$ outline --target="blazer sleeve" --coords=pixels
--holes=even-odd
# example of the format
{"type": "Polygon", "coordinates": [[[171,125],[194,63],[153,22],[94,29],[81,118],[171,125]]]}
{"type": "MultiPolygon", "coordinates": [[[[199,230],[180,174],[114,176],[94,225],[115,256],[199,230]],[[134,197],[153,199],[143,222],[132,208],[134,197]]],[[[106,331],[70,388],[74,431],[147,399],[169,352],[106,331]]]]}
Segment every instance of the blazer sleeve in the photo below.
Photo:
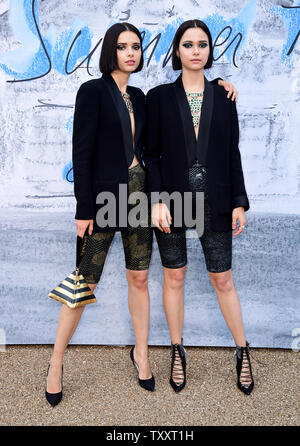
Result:
{"type": "Polygon", "coordinates": [[[215,85],[218,85],[218,80],[223,80],[223,79],[219,77],[217,78],[216,78],[209,82],[215,85]]]}
{"type": "Polygon", "coordinates": [[[160,159],[161,155],[160,150],[160,138],[159,103],[158,92],[152,89],[146,94],[146,130],[145,147],[143,153],[143,159],[147,175],[147,191],[150,195],[151,192],[161,192],[162,186],[162,182],[160,168],[160,159]]]}
{"type": "Polygon", "coordinates": [[[231,105],[231,154],[230,158],[231,164],[232,191],[232,209],[243,206],[246,212],[250,207],[245,187],[243,171],[242,167],[241,156],[239,148],[239,126],[236,105],[235,101],[230,101],[231,105]]]}
{"type": "Polygon", "coordinates": [[[72,147],[73,179],[74,177],[74,194],[77,201],[75,219],[89,220],[94,218],[95,207],[92,189],[92,157],[95,145],[95,141],[97,130],[97,126],[99,110],[99,97],[94,87],[89,81],[82,84],[79,89],[76,96],[74,118],[73,124],[72,147]]]}

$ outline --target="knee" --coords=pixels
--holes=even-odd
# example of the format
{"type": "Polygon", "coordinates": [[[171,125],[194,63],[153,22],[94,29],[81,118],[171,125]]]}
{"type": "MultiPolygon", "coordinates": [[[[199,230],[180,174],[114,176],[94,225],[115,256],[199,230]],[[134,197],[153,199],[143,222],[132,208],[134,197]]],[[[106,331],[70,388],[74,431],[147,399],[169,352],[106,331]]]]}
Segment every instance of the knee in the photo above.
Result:
{"type": "Polygon", "coordinates": [[[95,289],[97,285],[97,282],[96,284],[90,283],[88,283],[89,288],[94,292],[95,289]]]}
{"type": "Polygon", "coordinates": [[[184,271],[180,269],[176,269],[172,270],[170,269],[167,274],[166,272],[165,275],[165,282],[167,286],[172,288],[174,289],[178,289],[183,288],[184,285],[185,271],[184,271]]]}
{"type": "Polygon", "coordinates": [[[131,272],[127,272],[126,276],[127,276],[128,285],[140,290],[144,290],[147,289],[148,285],[148,274],[141,271],[129,271],[131,272]]]}
{"type": "Polygon", "coordinates": [[[233,282],[232,277],[226,276],[221,276],[221,274],[218,278],[218,276],[213,277],[211,280],[214,287],[216,291],[222,292],[224,293],[229,292],[233,290],[234,286],[233,282]]]}

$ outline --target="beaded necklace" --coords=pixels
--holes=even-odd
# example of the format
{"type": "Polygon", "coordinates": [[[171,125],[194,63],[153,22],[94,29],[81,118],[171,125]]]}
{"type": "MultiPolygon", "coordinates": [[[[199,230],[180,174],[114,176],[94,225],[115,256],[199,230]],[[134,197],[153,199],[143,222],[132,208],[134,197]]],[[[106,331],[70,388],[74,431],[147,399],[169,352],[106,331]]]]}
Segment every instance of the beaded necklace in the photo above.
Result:
{"type": "Polygon", "coordinates": [[[202,92],[190,93],[186,92],[186,93],[190,108],[194,127],[198,127],[200,119],[199,112],[201,111],[203,99],[203,90],[202,92]]]}
{"type": "Polygon", "coordinates": [[[121,92],[123,98],[128,109],[129,113],[133,113],[133,108],[132,103],[130,99],[130,95],[126,93],[121,92]]]}

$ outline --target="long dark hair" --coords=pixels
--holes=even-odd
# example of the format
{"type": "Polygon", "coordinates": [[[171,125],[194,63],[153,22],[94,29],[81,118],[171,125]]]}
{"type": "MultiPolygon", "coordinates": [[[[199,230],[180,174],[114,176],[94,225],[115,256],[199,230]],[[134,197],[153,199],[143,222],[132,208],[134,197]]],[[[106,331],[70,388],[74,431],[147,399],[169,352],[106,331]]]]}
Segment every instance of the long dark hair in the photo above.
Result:
{"type": "Polygon", "coordinates": [[[174,70],[178,70],[182,69],[182,65],[180,60],[177,56],[176,52],[179,48],[179,44],[182,37],[185,31],[190,28],[201,28],[206,34],[208,38],[210,51],[208,59],[204,69],[212,67],[213,60],[212,38],[208,27],[204,22],[197,19],[189,20],[182,23],[179,27],[176,32],[173,40],[172,59],[172,66],[174,70]]]}
{"type": "MultiPolygon", "coordinates": [[[[121,33],[125,31],[131,31],[135,33],[138,37],[142,47],[142,38],[140,33],[138,29],[133,25],[124,21],[123,23],[117,23],[111,26],[106,32],[103,40],[101,53],[100,57],[99,66],[100,71],[104,74],[109,74],[116,69],[118,69],[117,54],[117,44],[118,38],[121,33]]],[[[140,62],[137,68],[132,72],[138,72],[142,70],[144,61],[143,56],[143,50],[142,52],[140,62]]]]}

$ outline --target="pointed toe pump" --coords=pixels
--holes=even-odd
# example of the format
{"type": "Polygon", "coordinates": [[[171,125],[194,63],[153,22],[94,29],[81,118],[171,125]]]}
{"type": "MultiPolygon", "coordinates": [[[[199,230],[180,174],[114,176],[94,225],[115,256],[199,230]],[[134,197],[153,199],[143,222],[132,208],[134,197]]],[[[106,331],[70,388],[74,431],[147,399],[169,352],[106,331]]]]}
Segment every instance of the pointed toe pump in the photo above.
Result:
{"type": "Polygon", "coordinates": [[[246,340],[246,346],[238,346],[237,344],[234,354],[234,358],[236,366],[237,376],[237,385],[240,390],[248,396],[252,391],[254,386],[254,382],[251,365],[250,358],[250,353],[249,344],[246,340]]]}
{"type": "MultiPolygon", "coordinates": [[[[47,392],[47,386],[46,384],[45,395],[47,400],[52,407],[56,406],[62,399],[63,393],[63,364],[62,366],[61,385],[61,391],[57,393],[51,393],[47,392]]],[[[49,371],[50,367],[50,365],[49,363],[46,376],[48,376],[49,371]]]]}
{"type": "Polygon", "coordinates": [[[134,361],[134,356],[133,352],[134,350],[134,346],[133,346],[130,351],[130,357],[133,364],[137,372],[138,376],[139,385],[146,390],[151,391],[153,392],[155,389],[155,381],[153,373],[150,379],[140,379],[139,376],[139,368],[135,360],[134,361]]]}
{"type": "Polygon", "coordinates": [[[175,392],[179,392],[185,387],[186,383],[186,363],[187,365],[186,356],[186,352],[183,346],[182,341],[183,343],[183,337],[181,340],[181,344],[175,343],[177,344],[171,344],[171,352],[172,358],[171,367],[170,384],[175,392]]]}

